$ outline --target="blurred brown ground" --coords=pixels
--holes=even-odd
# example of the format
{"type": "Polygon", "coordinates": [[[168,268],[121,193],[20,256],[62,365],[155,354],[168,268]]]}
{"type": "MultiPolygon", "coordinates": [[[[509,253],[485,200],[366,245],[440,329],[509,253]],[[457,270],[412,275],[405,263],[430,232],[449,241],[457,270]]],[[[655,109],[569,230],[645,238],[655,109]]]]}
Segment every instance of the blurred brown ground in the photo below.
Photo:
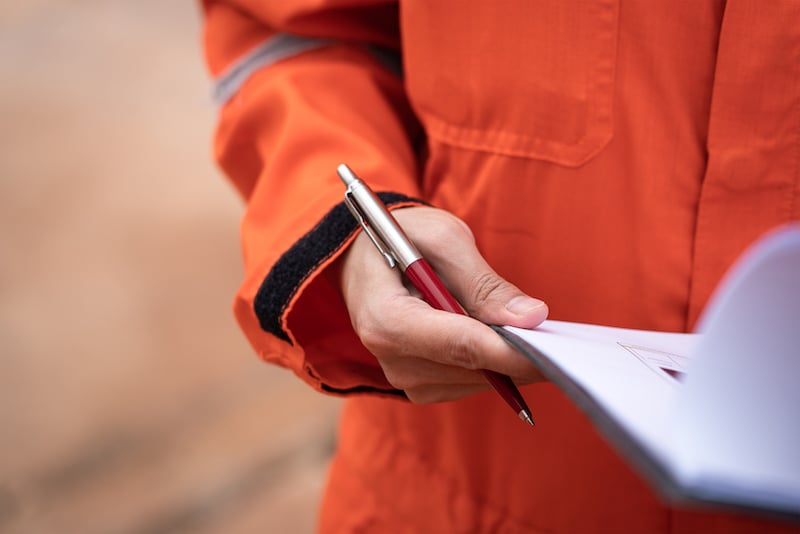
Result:
{"type": "Polygon", "coordinates": [[[314,393],[285,371],[260,363],[234,324],[229,305],[242,273],[236,232],[242,204],[211,162],[209,146],[215,114],[200,49],[199,13],[194,2],[98,0],[4,0],[0,14],[0,533],[311,532],[334,436],[339,401],[314,393]]]}

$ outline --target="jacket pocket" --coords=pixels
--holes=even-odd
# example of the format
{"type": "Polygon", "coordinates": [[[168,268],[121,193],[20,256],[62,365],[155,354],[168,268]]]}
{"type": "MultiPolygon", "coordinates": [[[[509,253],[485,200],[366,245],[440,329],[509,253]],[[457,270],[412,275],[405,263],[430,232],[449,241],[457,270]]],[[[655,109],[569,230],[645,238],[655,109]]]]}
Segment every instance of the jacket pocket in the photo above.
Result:
{"type": "Polygon", "coordinates": [[[613,134],[613,101],[617,38],[618,0],[436,0],[408,0],[401,5],[406,85],[412,102],[432,139],[461,148],[545,160],[567,166],[578,166],[588,161],[607,145],[613,134]]]}

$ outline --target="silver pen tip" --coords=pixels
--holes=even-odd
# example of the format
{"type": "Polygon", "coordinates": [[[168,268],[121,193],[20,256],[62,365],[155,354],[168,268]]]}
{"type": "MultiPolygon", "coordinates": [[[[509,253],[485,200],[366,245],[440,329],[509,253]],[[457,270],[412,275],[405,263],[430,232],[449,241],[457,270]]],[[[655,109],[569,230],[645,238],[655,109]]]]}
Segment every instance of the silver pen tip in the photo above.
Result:
{"type": "Polygon", "coordinates": [[[521,410],[518,414],[519,418],[530,425],[531,426],[535,426],[535,424],[532,418],[530,413],[526,412],[525,410],[521,410]]]}
{"type": "Polygon", "coordinates": [[[337,168],[337,172],[340,177],[346,186],[350,185],[354,182],[358,180],[357,178],[351,170],[346,164],[340,164],[337,168]]]}

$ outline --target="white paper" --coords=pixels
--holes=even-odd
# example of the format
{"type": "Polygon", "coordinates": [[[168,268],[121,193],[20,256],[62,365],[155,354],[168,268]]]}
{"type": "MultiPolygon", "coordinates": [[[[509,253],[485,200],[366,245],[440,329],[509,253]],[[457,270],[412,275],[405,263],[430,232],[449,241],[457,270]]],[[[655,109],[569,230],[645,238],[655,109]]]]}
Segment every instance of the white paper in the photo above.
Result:
{"type": "Polygon", "coordinates": [[[748,495],[766,501],[783,500],[785,505],[800,510],[800,226],[774,234],[747,253],[721,285],[699,326],[701,333],[695,359],[676,407],[675,428],[675,458],[686,483],[706,490],[748,495]]]}
{"type": "Polygon", "coordinates": [[[595,401],[643,449],[691,493],[704,499],[771,508],[800,515],[800,224],[775,231],[747,252],[718,288],[696,334],[664,333],[547,320],[536,331],[505,327],[539,351],[595,401]]]}
{"type": "Polygon", "coordinates": [[[535,330],[505,327],[543,353],[558,367],[595,399],[607,411],[643,446],[650,450],[664,462],[668,462],[672,453],[670,443],[671,420],[677,396],[682,386],[680,381],[668,373],[666,369],[675,369],[677,360],[685,368],[695,335],[682,333],[668,333],[634,330],[556,321],[547,321],[535,330]]]}

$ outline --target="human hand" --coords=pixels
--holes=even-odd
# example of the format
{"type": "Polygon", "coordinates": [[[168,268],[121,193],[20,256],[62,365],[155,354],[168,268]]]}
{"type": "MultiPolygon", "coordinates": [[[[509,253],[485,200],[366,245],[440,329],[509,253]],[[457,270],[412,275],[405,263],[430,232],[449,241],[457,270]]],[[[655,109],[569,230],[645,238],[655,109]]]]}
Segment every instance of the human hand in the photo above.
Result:
{"type": "Polygon", "coordinates": [[[389,269],[364,232],[356,238],[341,260],[341,287],[354,329],[365,346],[377,359],[391,385],[405,391],[411,401],[418,403],[430,403],[457,399],[490,388],[480,369],[492,370],[511,376],[518,385],[544,379],[537,368],[511,347],[484,323],[504,324],[526,328],[535,327],[547,317],[548,309],[543,302],[529,297],[494,272],[477,250],[472,233],[464,222],[445,211],[427,207],[396,209],[393,214],[407,234],[467,312],[469,317],[434,309],[422,300],[418,292],[404,281],[399,270],[389,269]]]}

